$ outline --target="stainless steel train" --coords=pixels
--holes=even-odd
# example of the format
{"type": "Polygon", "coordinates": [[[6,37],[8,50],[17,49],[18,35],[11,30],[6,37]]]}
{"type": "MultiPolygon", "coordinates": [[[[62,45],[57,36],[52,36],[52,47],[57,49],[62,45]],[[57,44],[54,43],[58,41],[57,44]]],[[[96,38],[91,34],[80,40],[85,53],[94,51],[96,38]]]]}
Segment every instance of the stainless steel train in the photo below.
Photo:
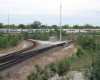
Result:
{"type": "MultiPolygon", "coordinates": [[[[33,33],[31,32],[35,33],[37,31],[42,33],[45,32],[49,32],[51,31],[49,30],[54,31],[54,29],[0,29],[1,32],[6,33],[21,33],[26,32],[33,33]]],[[[67,33],[77,33],[81,32],[82,33],[86,33],[92,31],[96,31],[100,32],[100,29],[61,29],[67,33]]]]}

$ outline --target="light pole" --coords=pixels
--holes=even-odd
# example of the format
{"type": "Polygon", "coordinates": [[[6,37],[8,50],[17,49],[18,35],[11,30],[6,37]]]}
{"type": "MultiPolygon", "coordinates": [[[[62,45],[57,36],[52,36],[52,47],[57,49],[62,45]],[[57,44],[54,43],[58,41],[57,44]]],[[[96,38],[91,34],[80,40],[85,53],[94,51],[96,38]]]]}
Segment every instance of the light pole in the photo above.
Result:
{"type": "Polygon", "coordinates": [[[9,26],[9,8],[8,10],[8,28],[9,26]]]}
{"type": "Polygon", "coordinates": [[[60,5],[60,42],[61,40],[61,9],[62,5],[60,5]]]}

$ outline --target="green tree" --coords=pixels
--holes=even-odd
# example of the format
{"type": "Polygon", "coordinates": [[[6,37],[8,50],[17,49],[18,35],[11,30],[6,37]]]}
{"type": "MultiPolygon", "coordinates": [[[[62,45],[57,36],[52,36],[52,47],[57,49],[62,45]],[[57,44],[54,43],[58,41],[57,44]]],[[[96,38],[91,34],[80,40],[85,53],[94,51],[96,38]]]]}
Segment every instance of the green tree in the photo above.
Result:
{"type": "Polygon", "coordinates": [[[73,28],[79,28],[79,25],[74,25],[73,28]]]}
{"type": "Polygon", "coordinates": [[[3,28],[3,23],[0,23],[0,28],[3,28]]]}
{"type": "Polygon", "coordinates": [[[29,37],[29,33],[27,32],[23,32],[23,35],[24,39],[28,39],[29,37]]]}
{"type": "Polygon", "coordinates": [[[26,29],[31,29],[31,24],[27,24],[29,25],[26,25],[26,29]]]}
{"type": "Polygon", "coordinates": [[[19,28],[24,29],[25,29],[25,28],[24,24],[19,24],[19,28]]]}
{"type": "Polygon", "coordinates": [[[32,28],[35,29],[36,29],[41,26],[41,22],[37,21],[34,21],[31,25],[32,28]]]}
{"type": "Polygon", "coordinates": [[[57,25],[52,25],[52,29],[53,28],[57,29],[57,25]]]}
{"type": "Polygon", "coordinates": [[[41,28],[46,28],[46,26],[45,25],[41,25],[41,28]]]}
{"type": "Polygon", "coordinates": [[[94,26],[87,24],[86,25],[85,23],[84,28],[94,28],[94,26]]]}
{"type": "Polygon", "coordinates": [[[61,27],[64,28],[65,28],[65,29],[70,27],[68,26],[70,25],[65,25],[61,27]]]}

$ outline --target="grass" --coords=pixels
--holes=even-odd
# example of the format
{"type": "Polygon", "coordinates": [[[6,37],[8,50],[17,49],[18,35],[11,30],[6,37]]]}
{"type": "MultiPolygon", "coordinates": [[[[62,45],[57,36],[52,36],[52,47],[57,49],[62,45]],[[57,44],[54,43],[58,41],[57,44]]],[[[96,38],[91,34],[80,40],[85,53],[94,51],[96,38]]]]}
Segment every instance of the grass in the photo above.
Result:
{"type": "MultiPolygon", "coordinates": [[[[75,48],[71,51],[69,52],[70,54],[66,56],[71,62],[70,71],[76,71],[83,72],[84,70],[84,68],[86,68],[91,65],[92,61],[92,55],[93,54],[94,57],[95,55],[92,53],[91,55],[91,52],[89,52],[86,50],[85,54],[79,57],[76,55],[77,49],[79,46],[75,46],[75,48]]],[[[62,80],[68,80],[72,78],[73,78],[73,76],[69,76],[67,73],[67,77],[59,79],[62,80]]]]}

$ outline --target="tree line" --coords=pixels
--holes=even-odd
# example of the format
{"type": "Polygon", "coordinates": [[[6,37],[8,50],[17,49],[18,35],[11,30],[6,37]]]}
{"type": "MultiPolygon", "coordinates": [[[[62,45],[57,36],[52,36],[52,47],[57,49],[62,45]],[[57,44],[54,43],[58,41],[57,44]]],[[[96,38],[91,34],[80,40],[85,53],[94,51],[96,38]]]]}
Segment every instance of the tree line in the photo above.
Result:
{"type": "MultiPolygon", "coordinates": [[[[22,29],[43,29],[41,28],[45,29],[58,28],[59,30],[60,27],[56,25],[49,26],[45,25],[44,25],[39,21],[34,21],[33,23],[25,25],[23,24],[19,24],[18,26],[13,24],[11,25],[3,25],[3,23],[0,23],[0,28],[7,28],[10,29],[8,28],[13,29],[19,28],[22,29]]],[[[100,28],[99,26],[94,26],[87,24],[86,24],[82,26],[76,25],[72,26],[66,25],[61,26],[63,30],[64,27],[65,29],[70,28],[80,29],[87,28],[100,28]]]]}

